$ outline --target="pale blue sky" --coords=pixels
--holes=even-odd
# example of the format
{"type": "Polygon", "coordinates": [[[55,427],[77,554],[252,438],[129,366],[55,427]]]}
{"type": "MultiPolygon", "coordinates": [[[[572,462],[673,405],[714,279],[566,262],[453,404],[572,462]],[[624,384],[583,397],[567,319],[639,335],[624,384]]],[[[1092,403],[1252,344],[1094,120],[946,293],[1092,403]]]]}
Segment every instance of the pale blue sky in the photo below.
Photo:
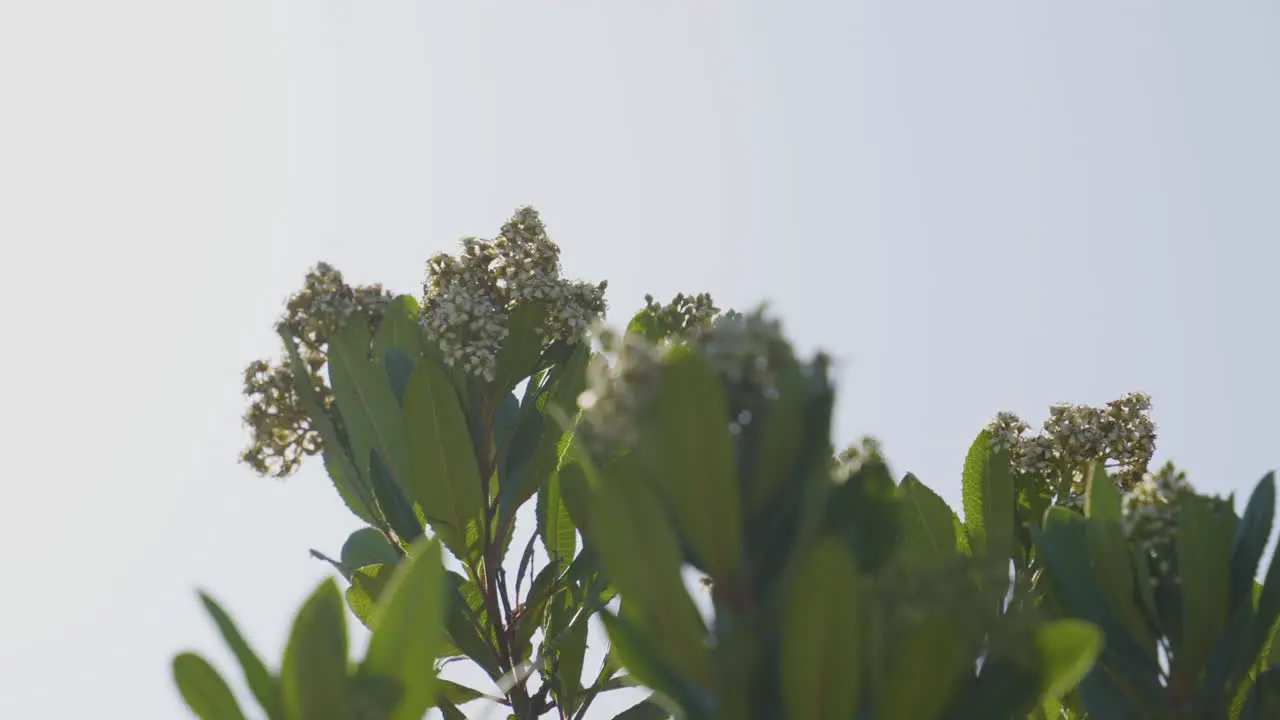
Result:
{"type": "Polygon", "coordinates": [[[425,259],[467,234],[490,235],[519,203],[536,204],[562,248],[568,275],[609,280],[614,322],[625,321],[647,292],[711,291],[724,307],[770,300],[802,348],[825,347],[841,359],[837,438],[877,433],[897,471],[913,470],[955,506],[966,444],[997,409],[1015,410],[1037,424],[1052,401],[1100,403],[1133,389],[1153,393],[1161,458],[1174,457],[1204,490],[1245,492],[1280,460],[1277,269],[1280,265],[1280,4],[1272,2],[776,2],[307,2],[119,0],[115,2],[9,3],[0,12],[0,290],[5,322],[0,529],[0,719],[184,718],[168,674],[172,653],[196,647],[241,682],[193,594],[208,587],[274,663],[296,605],[328,571],[306,549],[336,550],[355,526],[314,462],[288,483],[259,479],[234,461],[245,440],[238,375],[248,360],[277,353],[271,323],[312,262],[327,259],[353,280],[417,294],[425,259]]]}

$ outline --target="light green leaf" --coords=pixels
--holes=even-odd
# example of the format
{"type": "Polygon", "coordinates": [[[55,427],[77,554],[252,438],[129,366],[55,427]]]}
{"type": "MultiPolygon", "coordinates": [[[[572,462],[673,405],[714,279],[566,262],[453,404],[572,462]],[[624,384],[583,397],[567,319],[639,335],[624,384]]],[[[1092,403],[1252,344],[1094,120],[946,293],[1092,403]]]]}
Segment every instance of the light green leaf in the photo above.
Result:
{"type": "Polygon", "coordinates": [[[1097,626],[1081,620],[1071,619],[1063,619],[1049,622],[1035,632],[1035,646],[1040,665],[1042,694],[1048,698],[1059,699],[1076,686],[1092,668],[1103,647],[1103,635],[1097,626]]]}
{"type": "Polygon", "coordinates": [[[374,630],[376,620],[375,612],[378,602],[386,588],[393,573],[395,565],[372,565],[359,568],[351,576],[351,585],[345,592],[347,603],[352,612],[367,629],[374,630]]]}
{"type": "Polygon", "coordinates": [[[384,534],[376,529],[365,527],[352,533],[342,547],[340,557],[343,564],[352,569],[381,564],[395,565],[401,556],[384,534]]]}
{"type": "Polygon", "coordinates": [[[278,720],[283,717],[280,702],[280,690],[278,680],[272,675],[241,634],[232,619],[214,599],[201,591],[199,596],[203,605],[216,624],[222,637],[231,649],[241,667],[247,684],[257,700],[267,714],[268,720],[278,720]]]}
{"type": "Polygon", "coordinates": [[[907,474],[900,484],[902,501],[902,526],[903,536],[900,543],[902,555],[913,561],[934,562],[942,558],[952,556],[959,552],[960,542],[957,537],[958,524],[956,516],[943,499],[922,483],[913,474],[907,474]]]}
{"type": "Polygon", "coordinates": [[[1098,460],[1093,466],[1086,490],[1086,516],[1095,519],[1118,522],[1122,520],[1122,502],[1120,494],[1114,483],[1108,475],[1103,460],[1098,460]]]}
{"type": "Polygon", "coordinates": [[[218,673],[206,660],[192,653],[181,653],[173,659],[173,673],[175,682],[187,705],[201,720],[244,720],[244,716],[228,685],[218,673]]]}
{"type": "Polygon", "coordinates": [[[383,367],[369,360],[371,340],[363,319],[353,316],[333,337],[329,346],[328,364],[333,392],[350,441],[352,456],[365,478],[372,478],[370,467],[371,452],[376,450],[399,484],[406,475],[405,441],[400,408],[383,367]]]}
{"type": "Polygon", "coordinates": [[[940,717],[952,700],[952,696],[967,660],[961,638],[950,620],[932,617],[923,619],[913,625],[904,638],[895,646],[888,649],[889,663],[883,686],[877,689],[874,696],[876,720],[934,720],[940,717]]]}
{"type": "Polygon", "coordinates": [[[1007,452],[994,452],[989,432],[984,430],[973,443],[966,458],[963,475],[963,507],[965,515],[965,525],[974,555],[988,552],[1001,557],[1011,556],[1014,541],[1015,493],[1007,452]]]}
{"type": "Polygon", "coordinates": [[[412,499],[420,505],[432,526],[448,548],[462,561],[470,557],[466,542],[467,525],[480,521],[485,504],[478,467],[465,417],[449,380],[437,363],[425,360],[419,363],[410,379],[404,406],[404,430],[407,434],[409,472],[405,486],[412,499]]]}
{"type": "Polygon", "coordinates": [[[852,718],[859,705],[860,674],[854,670],[860,663],[863,637],[861,606],[853,559],[838,538],[828,537],[820,542],[803,562],[792,581],[785,607],[785,627],[781,651],[781,690],[788,718],[852,718]]]}
{"type": "Polygon", "coordinates": [[[684,587],[681,575],[682,556],[673,530],[659,502],[637,474],[635,466],[627,458],[610,467],[610,477],[595,491],[590,512],[595,528],[594,539],[602,564],[631,609],[636,612],[667,662],[684,676],[699,684],[707,684],[710,676],[705,624],[684,587]]]}
{"type": "Polygon", "coordinates": [[[366,656],[360,668],[360,675],[394,677],[401,683],[404,694],[390,720],[419,720],[436,701],[436,674],[434,662],[444,634],[444,612],[446,599],[439,543],[434,539],[424,539],[416,543],[411,555],[398,566],[375,612],[375,625],[366,656]]]}
{"type": "Polygon", "coordinates": [[[661,371],[655,406],[655,423],[648,431],[652,440],[648,462],[656,463],[657,472],[653,476],[661,496],[672,513],[681,535],[713,578],[722,580],[733,577],[740,565],[743,522],[740,489],[735,469],[727,406],[721,381],[703,359],[686,349],[677,349],[668,356],[661,371]]]}
{"type": "Polygon", "coordinates": [[[281,673],[284,714],[290,720],[348,720],[350,709],[347,687],[347,636],[341,596],[334,581],[330,579],[323,582],[303,605],[296,618],[285,650],[281,673]]]}
{"type": "Polygon", "coordinates": [[[561,494],[560,481],[557,473],[553,473],[547,486],[539,494],[537,508],[537,516],[540,535],[549,558],[556,560],[566,566],[573,558],[576,552],[576,530],[561,494]]]}
{"type": "Polygon", "coordinates": [[[383,359],[390,348],[399,348],[415,361],[423,354],[423,330],[420,324],[421,310],[414,296],[402,295],[395,298],[388,304],[372,341],[372,356],[376,359],[383,359]]]}

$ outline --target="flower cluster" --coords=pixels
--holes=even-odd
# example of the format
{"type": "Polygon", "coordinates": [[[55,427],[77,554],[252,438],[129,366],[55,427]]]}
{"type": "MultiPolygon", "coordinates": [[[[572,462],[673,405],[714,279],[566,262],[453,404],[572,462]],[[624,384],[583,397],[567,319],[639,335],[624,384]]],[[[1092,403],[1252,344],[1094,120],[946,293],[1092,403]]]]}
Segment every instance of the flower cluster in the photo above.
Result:
{"type": "Polygon", "coordinates": [[[595,319],[603,315],[605,283],[570,282],[561,277],[558,246],[549,239],[537,211],[526,206],[516,211],[493,240],[464,238],[462,253],[457,257],[439,253],[428,261],[424,292],[422,325],[439,347],[447,365],[461,367],[467,372],[491,381],[495,378],[497,354],[508,332],[508,318],[515,306],[529,302],[544,303],[547,310],[540,334],[544,344],[556,339],[572,341],[582,337],[595,319]]]}
{"type": "MultiPolygon", "coordinates": [[[[252,434],[252,444],[241,453],[240,459],[260,474],[284,477],[295,471],[304,457],[322,452],[323,444],[297,394],[294,369],[286,356],[277,363],[259,360],[245,368],[243,393],[249,400],[249,407],[243,417],[252,434]]],[[[290,297],[276,328],[294,337],[317,397],[327,408],[332,401],[332,393],[320,372],[325,363],[329,340],[350,316],[360,316],[373,332],[381,319],[392,296],[379,285],[352,287],[345,283],[340,272],[328,264],[320,263],[308,272],[303,289],[290,297]]]]}
{"type": "Polygon", "coordinates": [[[1172,462],[1168,462],[1156,472],[1147,474],[1123,499],[1124,519],[1125,530],[1129,537],[1140,543],[1147,552],[1158,556],[1165,555],[1176,537],[1180,504],[1183,498],[1194,492],[1184,472],[1177,470],[1172,462]]]}
{"type": "Polygon", "coordinates": [[[1100,408],[1064,404],[1053,406],[1038,435],[1024,436],[1030,427],[1013,413],[1001,412],[987,428],[997,450],[1007,450],[1018,471],[1044,477],[1058,472],[1070,474],[1070,493],[1077,495],[1083,491],[1084,476],[1080,471],[1099,459],[1109,460],[1116,471],[1115,480],[1126,491],[1141,481],[1154,450],[1156,435],[1155,425],[1149,417],[1150,396],[1132,392],[1100,408]]]}
{"type": "Polygon", "coordinates": [[[876,438],[868,435],[862,437],[857,444],[851,444],[835,456],[835,465],[834,476],[839,479],[851,477],[865,464],[885,461],[881,444],[876,438]]]}
{"type": "MultiPolygon", "coordinates": [[[[587,434],[597,444],[610,447],[634,440],[635,418],[648,407],[656,388],[658,375],[664,357],[676,347],[687,347],[704,359],[724,384],[730,403],[731,431],[738,435],[748,426],[761,403],[777,396],[777,372],[783,363],[793,359],[791,348],[782,335],[780,324],[759,309],[749,314],[730,312],[708,319],[706,308],[712,308],[709,296],[705,296],[701,310],[683,315],[681,330],[653,343],[640,334],[628,334],[620,340],[612,334],[600,333],[604,351],[594,358],[588,372],[588,387],[578,400],[590,428],[587,434]]],[[[668,318],[676,315],[668,306],[668,318]]]]}
{"type": "Polygon", "coordinates": [[[644,322],[649,325],[653,336],[663,338],[672,336],[681,337],[689,335],[699,328],[704,328],[714,322],[720,313],[709,294],[705,293],[690,297],[679,292],[671,302],[664,306],[656,302],[651,294],[645,296],[645,307],[638,316],[644,322]]]}

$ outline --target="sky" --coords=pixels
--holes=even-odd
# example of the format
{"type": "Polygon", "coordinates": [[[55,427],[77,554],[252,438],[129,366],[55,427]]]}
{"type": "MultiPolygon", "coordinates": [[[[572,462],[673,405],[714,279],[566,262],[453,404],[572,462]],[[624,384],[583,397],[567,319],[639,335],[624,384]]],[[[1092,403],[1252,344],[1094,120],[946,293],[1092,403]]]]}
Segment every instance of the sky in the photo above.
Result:
{"type": "MultiPolygon", "coordinates": [[[[287,482],[258,478],[235,460],[246,441],[239,373],[248,362],[280,352],[271,325],[311,264],[327,260],[356,282],[418,295],[426,259],[468,235],[491,236],[519,204],[540,209],[570,277],[609,281],[610,319],[621,324],[652,295],[710,291],[723,308],[768,302],[800,349],[829,351],[838,361],[837,441],[876,434],[896,472],[913,471],[956,508],[966,447],[998,410],[1012,410],[1038,426],[1052,402],[1100,404],[1133,390],[1153,394],[1159,460],[1175,459],[1203,492],[1246,494],[1280,459],[1277,269],[1280,265],[1280,89],[1280,4],[1269,2],[719,2],[492,2],[223,0],[215,3],[115,0],[0,5],[0,312],[7,340],[0,348],[0,458],[0,718],[188,717],[170,681],[169,659],[186,648],[204,653],[243,691],[237,669],[196,600],[197,586],[220,599],[268,661],[278,662],[294,609],[330,571],[306,551],[335,552],[358,525],[314,461],[287,482]]],[[[602,699],[592,717],[610,718],[638,696],[602,699]]]]}

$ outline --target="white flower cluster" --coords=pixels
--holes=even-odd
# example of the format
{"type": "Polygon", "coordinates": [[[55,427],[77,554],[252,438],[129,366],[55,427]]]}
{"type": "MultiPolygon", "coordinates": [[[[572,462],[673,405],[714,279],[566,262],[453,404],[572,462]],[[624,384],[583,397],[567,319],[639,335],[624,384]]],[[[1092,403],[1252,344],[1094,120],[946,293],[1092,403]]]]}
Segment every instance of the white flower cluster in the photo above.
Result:
{"type": "Polygon", "coordinates": [[[1123,497],[1125,533],[1142,544],[1149,553],[1160,555],[1172,544],[1177,530],[1179,510],[1182,498],[1194,492],[1184,472],[1178,471],[1172,463],[1166,463],[1158,472],[1146,474],[1138,484],[1123,497]]]}
{"type": "Polygon", "coordinates": [[[725,385],[730,395],[731,431],[739,434],[752,420],[752,409],[760,402],[777,396],[776,375],[780,361],[791,356],[791,348],[783,337],[780,324],[758,310],[745,316],[731,311],[707,323],[692,324],[686,334],[671,334],[660,343],[652,343],[637,334],[629,334],[619,342],[616,337],[606,333],[599,334],[605,351],[594,358],[588,373],[588,389],[579,397],[579,405],[585,412],[593,441],[606,447],[625,444],[634,439],[635,417],[648,407],[656,387],[658,374],[664,357],[676,347],[689,347],[706,361],[725,385]]]}
{"type": "Polygon", "coordinates": [[[502,227],[498,238],[491,240],[469,238],[462,240],[463,250],[459,258],[441,253],[428,261],[424,292],[422,325],[439,346],[448,366],[459,365],[467,372],[491,381],[495,378],[497,354],[508,332],[508,318],[515,306],[531,301],[546,305],[546,321],[539,333],[544,344],[556,339],[572,341],[583,337],[593,320],[603,314],[606,283],[569,282],[561,277],[558,246],[550,240],[536,210],[523,206],[502,227]]]}
{"type": "MultiPolygon", "coordinates": [[[[1100,408],[1062,404],[1050,407],[1050,414],[1038,435],[1024,436],[1029,426],[1013,413],[1002,412],[987,426],[997,450],[1007,450],[1017,469],[1026,473],[1041,475],[1064,471],[1079,475],[1077,471],[1098,459],[1111,460],[1120,471],[1114,476],[1123,489],[1129,489],[1140,480],[1154,451],[1155,427],[1149,416],[1150,396],[1140,393],[1131,393],[1100,408]]],[[[1071,492],[1083,493],[1084,476],[1073,478],[1071,492]]]]}

